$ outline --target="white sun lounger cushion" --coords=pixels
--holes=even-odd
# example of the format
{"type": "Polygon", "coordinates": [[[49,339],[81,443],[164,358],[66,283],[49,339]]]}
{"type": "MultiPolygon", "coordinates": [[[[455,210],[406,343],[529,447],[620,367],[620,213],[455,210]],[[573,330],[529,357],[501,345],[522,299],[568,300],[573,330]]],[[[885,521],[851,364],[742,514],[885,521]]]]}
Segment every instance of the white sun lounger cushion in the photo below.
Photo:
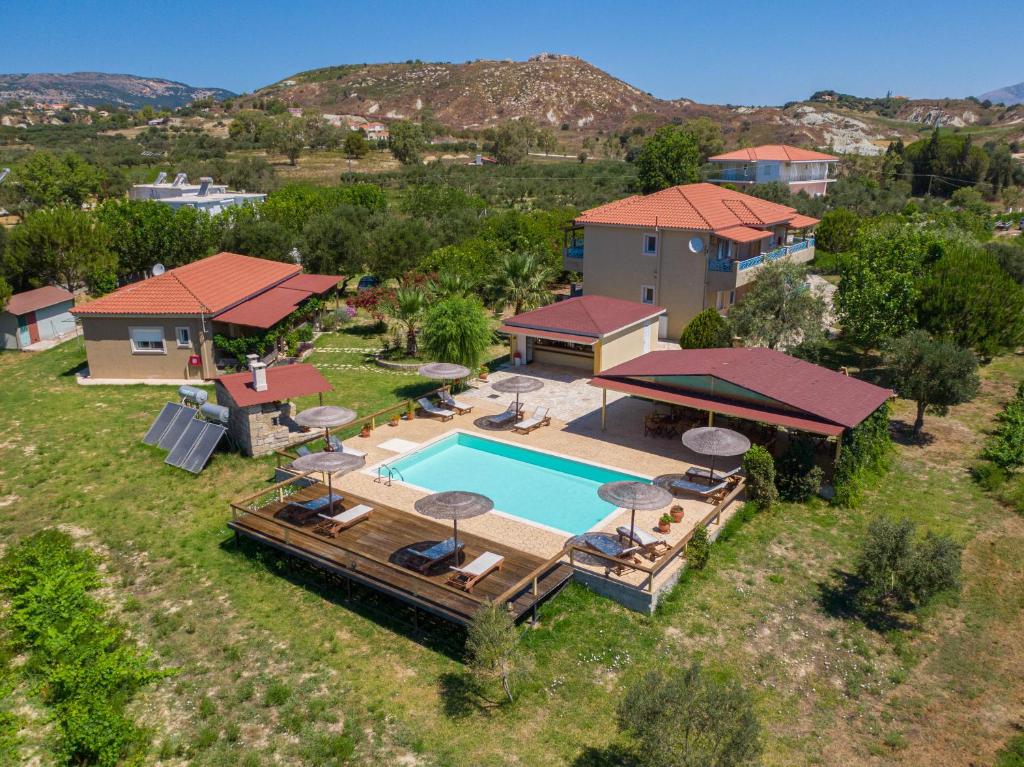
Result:
{"type": "Polygon", "coordinates": [[[468,410],[472,408],[472,406],[461,401],[451,396],[450,394],[445,393],[440,396],[443,403],[449,406],[453,406],[459,409],[468,410]]]}
{"type": "Polygon", "coordinates": [[[646,547],[660,543],[664,543],[663,540],[640,528],[634,527],[631,537],[629,527],[625,526],[619,526],[616,531],[625,538],[629,540],[630,536],[634,542],[646,547]]]}
{"type": "Polygon", "coordinates": [[[478,576],[489,571],[503,562],[504,557],[490,552],[485,552],[477,557],[469,563],[461,567],[451,567],[451,569],[469,576],[478,576]]]}
{"type": "Polygon", "coordinates": [[[423,410],[434,415],[441,415],[446,417],[456,415],[453,411],[435,406],[425,398],[419,398],[417,401],[423,410]]]}
{"type": "Polygon", "coordinates": [[[364,504],[360,504],[348,510],[332,516],[320,514],[318,516],[337,522],[345,524],[353,522],[368,514],[373,511],[373,507],[364,504]]]}
{"type": "MultiPolygon", "coordinates": [[[[731,469],[721,471],[715,469],[713,478],[717,481],[724,481],[740,473],[743,467],[737,466],[731,469]]],[[[711,473],[708,469],[700,467],[694,467],[688,470],[687,474],[691,476],[699,476],[707,479],[711,473]]]]}
{"type": "Polygon", "coordinates": [[[547,416],[548,410],[547,408],[537,408],[534,412],[532,416],[515,424],[515,428],[520,429],[530,428],[543,422],[547,416]]]}
{"type": "Polygon", "coordinates": [[[701,495],[711,495],[725,488],[728,484],[723,481],[710,486],[681,479],[677,479],[671,483],[672,487],[687,491],[701,495]]]}

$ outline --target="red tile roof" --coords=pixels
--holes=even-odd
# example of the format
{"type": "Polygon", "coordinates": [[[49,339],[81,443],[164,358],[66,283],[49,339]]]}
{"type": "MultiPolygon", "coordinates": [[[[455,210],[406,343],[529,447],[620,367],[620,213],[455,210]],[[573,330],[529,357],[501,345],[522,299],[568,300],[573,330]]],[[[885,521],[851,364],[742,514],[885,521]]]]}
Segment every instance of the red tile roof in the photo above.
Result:
{"type": "Polygon", "coordinates": [[[821,220],[805,215],[799,214],[790,219],[789,226],[795,228],[802,228],[817,225],[821,220]]]}
{"type": "Polygon", "coordinates": [[[841,159],[835,156],[815,151],[803,149],[787,145],[762,145],[755,147],[737,150],[710,157],[709,161],[742,161],[746,162],[769,161],[793,162],[806,161],[837,161],[841,159]]]}
{"type": "Polygon", "coordinates": [[[262,329],[268,329],[292,313],[297,307],[299,303],[312,295],[310,292],[278,286],[258,295],[214,316],[215,321],[262,329]]]}
{"type": "Polygon", "coordinates": [[[546,331],[586,337],[592,340],[614,332],[648,318],[665,313],[662,307],[598,295],[584,295],[552,304],[505,319],[502,330],[512,333],[533,330],[546,331]]]}
{"type": "Polygon", "coordinates": [[[550,340],[563,341],[592,346],[598,342],[598,338],[591,336],[565,333],[554,331],[531,329],[528,330],[521,327],[510,326],[502,324],[498,329],[499,332],[510,334],[526,334],[532,337],[550,340]]]}
{"type": "MultiPolygon", "coordinates": [[[[614,379],[641,386],[669,386],[668,390],[700,397],[709,396],[705,393],[671,386],[666,382],[657,383],[638,380],[650,377],[683,376],[710,376],[750,391],[804,413],[810,417],[848,428],[855,426],[893,395],[892,391],[776,351],[762,348],[727,348],[723,349],[678,350],[655,351],[603,371],[592,383],[601,386],[599,379],[614,379]]],[[[744,401],[741,406],[759,408],[744,401]]]]}
{"type": "Polygon", "coordinates": [[[636,195],[585,211],[575,220],[575,224],[603,224],[652,228],[713,231],[739,226],[764,226],[786,223],[798,214],[794,208],[770,202],[708,183],[675,186],[646,196],[636,195]]]}
{"type": "Polygon", "coordinates": [[[330,275],[308,274],[299,274],[281,283],[280,287],[307,291],[317,295],[322,295],[337,287],[343,278],[339,276],[330,275]]]}
{"type": "Polygon", "coordinates": [[[721,238],[740,243],[752,242],[767,239],[773,236],[773,232],[768,230],[760,230],[742,226],[738,226],[725,229],[714,230],[714,234],[721,238]]]}
{"type": "Polygon", "coordinates": [[[266,369],[268,389],[258,392],[253,388],[252,373],[248,371],[222,376],[216,379],[216,383],[224,387],[238,406],[242,407],[279,401],[330,391],[332,387],[313,365],[305,364],[275,366],[266,369]]]}
{"type": "Polygon", "coordinates": [[[77,315],[184,315],[215,314],[266,290],[299,273],[302,269],[296,264],[279,262],[230,253],[221,253],[171,270],[162,275],[128,285],[96,300],[76,307],[72,312],[77,315]]]}
{"type": "Polygon", "coordinates": [[[12,295],[7,304],[5,311],[13,315],[20,316],[36,310],[48,307],[60,303],[74,300],[74,295],[65,289],[55,286],[47,286],[27,291],[12,295]]]}

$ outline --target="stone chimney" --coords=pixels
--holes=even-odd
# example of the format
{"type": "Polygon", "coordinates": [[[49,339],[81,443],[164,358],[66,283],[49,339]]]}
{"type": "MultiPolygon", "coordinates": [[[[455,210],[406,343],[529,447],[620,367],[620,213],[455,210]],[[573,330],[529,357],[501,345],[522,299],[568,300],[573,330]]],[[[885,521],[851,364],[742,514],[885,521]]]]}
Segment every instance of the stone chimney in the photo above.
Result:
{"type": "Polygon", "coordinates": [[[251,367],[254,391],[261,392],[266,391],[268,387],[266,369],[266,364],[261,362],[252,362],[251,367]]]}

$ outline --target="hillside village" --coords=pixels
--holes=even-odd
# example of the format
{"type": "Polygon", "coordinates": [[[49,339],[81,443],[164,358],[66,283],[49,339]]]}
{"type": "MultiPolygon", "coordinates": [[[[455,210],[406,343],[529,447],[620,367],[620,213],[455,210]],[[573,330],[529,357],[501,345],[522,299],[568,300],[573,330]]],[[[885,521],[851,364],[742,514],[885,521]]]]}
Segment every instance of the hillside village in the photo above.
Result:
{"type": "Polygon", "coordinates": [[[726,106],[657,98],[571,55],[542,54],[521,62],[352,64],[298,72],[248,94],[119,80],[47,97],[0,88],[0,356],[6,418],[0,458],[0,764],[77,765],[739,765],[1017,764],[1024,751],[1024,656],[1016,643],[1024,614],[1024,108],[981,99],[863,98],[825,89],[785,106],[726,106]]]}

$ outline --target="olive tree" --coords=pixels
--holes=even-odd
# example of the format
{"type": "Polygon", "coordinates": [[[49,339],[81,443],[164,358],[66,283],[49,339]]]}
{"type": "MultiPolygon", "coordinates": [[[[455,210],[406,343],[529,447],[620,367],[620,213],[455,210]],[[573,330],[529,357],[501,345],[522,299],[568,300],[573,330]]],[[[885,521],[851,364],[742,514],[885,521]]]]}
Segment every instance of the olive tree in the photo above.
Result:
{"type": "Polygon", "coordinates": [[[466,644],[470,668],[480,682],[498,681],[509,702],[513,701],[513,679],[519,669],[520,656],[519,631],[508,612],[500,605],[488,601],[476,611],[470,624],[466,644]]]}
{"type": "Polygon", "coordinates": [[[788,348],[801,344],[811,344],[821,339],[824,332],[826,305],[823,297],[807,286],[805,280],[806,270],[802,265],[783,261],[777,261],[761,266],[757,279],[740,302],[730,309],[730,322],[735,332],[750,346],[764,346],[770,349],[788,348]]]}

